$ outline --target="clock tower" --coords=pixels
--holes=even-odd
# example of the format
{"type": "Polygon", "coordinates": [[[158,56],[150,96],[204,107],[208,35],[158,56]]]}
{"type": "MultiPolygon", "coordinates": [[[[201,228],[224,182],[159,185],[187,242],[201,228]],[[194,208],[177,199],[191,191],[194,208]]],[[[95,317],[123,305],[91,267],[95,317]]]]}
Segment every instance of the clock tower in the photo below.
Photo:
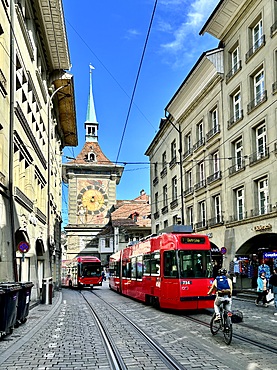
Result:
{"type": "Polygon", "coordinates": [[[111,162],[103,153],[98,142],[98,123],[96,117],[92,87],[92,72],[94,68],[90,65],[90,83],[88,104],[85,125],[85,143],[79,155],[75,158],[63,164],[63,181],[68,184],[68,225],[64,227],[67,237],[67,259],[71,259],[80,254],[93,255],[101,258],[100,246],[94,244],[94,237],[104,229],[109,220],[110,209],[116,204],[116,187],[119,183],[123,172],[123,167],[111,162]]]}

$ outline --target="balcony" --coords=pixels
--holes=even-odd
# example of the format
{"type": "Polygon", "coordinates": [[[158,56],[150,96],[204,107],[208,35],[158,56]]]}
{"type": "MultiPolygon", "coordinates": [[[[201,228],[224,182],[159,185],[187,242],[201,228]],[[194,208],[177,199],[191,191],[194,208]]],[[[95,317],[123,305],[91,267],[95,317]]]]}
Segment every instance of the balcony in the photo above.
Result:
{"type": "Polygon", "coordinates": [[[229,217],[229,221],[227,222],[242,222],[251,218],[256,217],[257,217],[272,213],[272,212],[276,212],[276,208],[272,207],[272,204],[267,204],[262,207],[253,209],[252,209],[249,211],[245,211],[239,214],[235,214],[229,217]]]}
{"type": "Polygon", "coordinates": [[[210,184],[216,181],[221,179],[222,177],[221,171],[218,171],[214,173],[207,178],[207,184],[210,184]]]}
{"type": "Polygon", "coordinates": [[[186,189],[183,193],[184,196],[189,196],[187,195],[193,194],[194,190],[194,188],[192,187],[190,187],[186,189]]]}
{"type": "Polygon", "coordinates": [[[178,199],[174,199],[170,204],[170,208],[173,209],[175,209],[178,205],[178,199]]]}
{"type": "Polygon", "coordinates": [[[246,58],[245,62],[247,63],[259,49],[265,45],[265,35],[263,35],[260,39],[256,41],[252,47],[250,48],[246,55],[246,58]]]}
{"type": "Polygon", "coordinates": [[[209,140],[218,133],[220,132],[220,125],[217,125],[211,129],[206,135],[207,142],[209,140]]]}
{"type": "Polygon", "coordinates": [[[177,164],[177,160],[175,155],[174,159],[173,157],[169,164],[169,168],[171,169],[177,164]]]}
{"type": "Polygon", "coordinates": [[[223,216],[220,214],[215,217],[208,220],[208,224],[210,228],[211,227],[218,226],[223,224],[223,216]]]}
{"type": "Polygon", "coordinates": [[[237,123],[243,119],[243,110],[238,110],[234,116],[230,118],[230,119],[227,124],[227,128],[229,129],[237,123]]]}
{"type": "Polygon", "coordinates": [[[153,215],[155,220],[159,218],[159,211],[157,211],[153,214],[155,215],[153,215]]]}
{"type": "Polygon", "coordinates": [[[162,179],[163,178],[167,175],[167,167],[164,167],[161,172],[160,174],[162,179]]]}
{"type": "Polygon", "coordinates": [[[195,151],[199,149],[199,148],[205,144],[205,139],[203,138],[201,138],[197,143],[193,145],[193,151],[195,151]]]}
{"type": "Polygon", "coordinates": [[[253,100],[247,105],[247,111],[248,115],[250,113],[260,105],[267,100],[267,90],[265,90],[262,92],[253,100]]]}
{"type": "Polygon", "coordinates": [[[163,215],[164,214],[168,213],[168,205],[165,205],[162,209],[161,211],[163,215]]]}
{"type": "Polygon", "coordinates": [[[201,181],[196,184],[195,183],[194,190],[196,191],[200,190],[202,188],[206,187],[206,180],[201,180],[201,181]]]}
{"type": "Polygon", "coordinates": [[[195,229],[206,229],[207,227],[207,225],[206,220],[202,220],[202,221],[195,223],[195,229]]]}
{"type": "Polygon", "coordinates": [[[250,155],[249,160],[249,164],[250,166],[255,164],[263,160],[268,158],[269,156],[269,151],[268,147],[264,147],[262,151],[258,151],[250,155]]]}
{"type": "Polygon", "coordinates": [[[241,59],[226,75],[226,83],[228,83],[230,79],[242,69],[242,66],[241,59]]]}
{"type": "Polygon", "coordinates": [[[160,179],[156,176],[153,180],[153,186],[156,186],[158,184],[159,180],[160,179]]]}
{"type": "Polygon", "coordinates": [[[277,81],[273,83],[272,86],[272,94],[275,94],[277,91],[277,81]]]}
{"type": "Polygon", "coordinates": [[[276,33],[277,27],[277,20],[271,27],[270,29],[271,33],[271,37],[274,37],[272,36],[276,33]]]}
{"type": "Polygon", "coordinates": [[[192,155],[193,151],[193,150],[194,149],[190,148],[183,154],[183,160],[187,158],[188,156],[192,155]]]}
{"type": "Polygon", "coordinates": [[[241,163],[237,163],[233,165],[229,168],[229,174],[230,176],[242,171],[245,170],[245,159],[241,159],[240,162],[241,163]]]}

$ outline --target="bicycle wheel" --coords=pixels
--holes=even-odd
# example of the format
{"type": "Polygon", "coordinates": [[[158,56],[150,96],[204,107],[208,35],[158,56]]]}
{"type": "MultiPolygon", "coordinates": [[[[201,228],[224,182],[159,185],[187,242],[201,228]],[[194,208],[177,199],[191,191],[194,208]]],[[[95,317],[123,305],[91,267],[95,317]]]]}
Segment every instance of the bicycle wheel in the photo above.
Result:
{"type": "Polygon", "coordinates": [[[226,314],[224,316],[224,326],[223,333],[224,337],[224,341],[228,346],[231,342],[232,338],[232,325],[231,318],[226,314]]]}
{"type": "Polygon", "coordinates": [[[215,313],[214,313],[210,322],[210,328],[212,335],[216,335],[217,334],[221,327],[221,320],[215,321],[215,317],[216,317],[215,313]]]}

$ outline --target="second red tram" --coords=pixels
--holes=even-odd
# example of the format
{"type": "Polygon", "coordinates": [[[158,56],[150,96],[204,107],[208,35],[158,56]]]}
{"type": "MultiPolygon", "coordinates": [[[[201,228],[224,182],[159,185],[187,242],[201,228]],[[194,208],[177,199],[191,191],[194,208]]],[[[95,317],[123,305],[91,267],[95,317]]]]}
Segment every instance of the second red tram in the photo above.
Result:
{"type": "Polygon", "coordinates": [[[71,260],[67,260],[62,262],[62,285],[72,287],[76,287],[80,288],[85,287],[102,286],[101,265],[101,261],[97,257],[91,256],[79,256],[71,260]]]}
{"type": "Polygon", "coordinates": [[[117,252],[111,256],[109,265],[110,277],[109,284],[111,289],[149,304],[166,309],[185,310],[189,310],[213,308],[214,297],[206,295],[213,282],[212,275],[211,250],[209,239],[206,235],[197,234],[193,234],[191,229],[187,226],[175,225],[173,227],[165,229],[161,234],[147,238],[147,239],[117,252]]]}

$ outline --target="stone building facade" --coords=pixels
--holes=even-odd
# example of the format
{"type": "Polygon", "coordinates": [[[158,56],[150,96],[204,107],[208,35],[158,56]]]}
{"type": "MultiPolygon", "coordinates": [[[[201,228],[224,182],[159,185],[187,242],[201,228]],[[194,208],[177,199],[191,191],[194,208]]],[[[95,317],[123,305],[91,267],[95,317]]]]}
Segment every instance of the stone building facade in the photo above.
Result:
{"type": "Polygon", "coordinates": [[[25,0],[3,0],[0,6],[0,211],[0,281],[31,281],[35,284],[32,293],[32,299],[39,299],[41,291],[43,278],[52,277],[55,286],[60,286],[61,242],[61,174],[62,148],[66,146],[77,146],[77,140],[73,77],[68,71],[71,66],[61,0],[45,2],[38,0],[33,1],[25,0]]]}
{"type": "Polygon", "coordinates": [[[146,152],[153,164],[151,172],[152,220],[152,233],[181,219],[186,224],[191,224],[196,232],[209,234],[215,260],[227,267],[240,287],[254,288],[259,266],[264,260],[272,269],[277,263],[277,177],[275,167],[277,148],[276,102],[277,70],[277,2],[273,0],[248,1],[234,0],[221,0],[201,30],[199,34],[209,33],[219,40],[218,49],[204,52],[165,108],[166,118],[162,119],[159,130],[146,152]]]}

